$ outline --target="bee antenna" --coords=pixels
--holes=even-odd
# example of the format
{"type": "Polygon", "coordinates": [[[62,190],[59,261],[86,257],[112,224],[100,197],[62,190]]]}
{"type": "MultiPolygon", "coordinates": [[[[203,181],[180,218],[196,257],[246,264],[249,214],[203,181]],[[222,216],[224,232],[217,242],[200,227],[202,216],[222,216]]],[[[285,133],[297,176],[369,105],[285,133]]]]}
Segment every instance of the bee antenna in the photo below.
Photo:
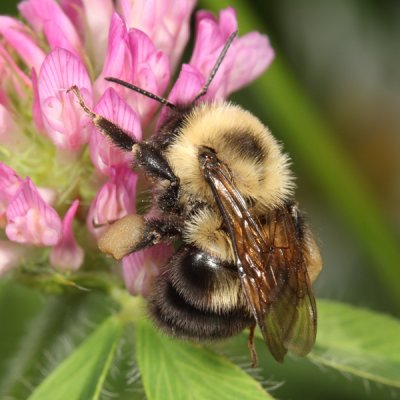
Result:
{"type": "Polygon", "coordinates": [[[159,96],[127,82],[119,79],[117,78],[109,77],[105,77],[104,79],[111,82],[118,84],[132,90],[152,99],[155,100],[161,104],[168,107],[172,109],[176,109],[177,108],[175,104],[171,103],[166,99],[159,96]]]}
{"type": "Polygon", "coordinates": [[[224,59],[229,48],[238,33],[237,29],[230,35],[225,44],[213,68],[210,73],[206,83],[205,84],[199,93],[194,99],[192,103],[194,103],[206,94],[210,85],[214,78],[221,64],[224,59]]]}

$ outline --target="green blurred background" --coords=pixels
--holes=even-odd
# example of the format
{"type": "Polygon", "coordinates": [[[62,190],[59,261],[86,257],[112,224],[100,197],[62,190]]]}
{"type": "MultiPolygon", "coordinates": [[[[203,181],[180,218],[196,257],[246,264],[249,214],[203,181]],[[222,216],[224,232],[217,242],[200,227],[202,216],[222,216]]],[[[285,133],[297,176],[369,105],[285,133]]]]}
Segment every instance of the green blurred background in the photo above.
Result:
{"type": "MultiPolygon", "coordinates": [[[[277,57],[271,68],[263,77],[241,92],[234,95],[233,99],[256,114],[269,126],[291,156],[298,186],[298,198],[319,241],[324,262],[324,269],[316,285],[317,296],[345,302],[398,316],[400,312],[400,98],[400,1],[343,0],[203,1],[198,5],[216,10],[230,4],[238,10],[240,34],[256,29],[268,34],[277,52],[277,57]]],[[[41,345],[49,339],[52,346],[57,346],[57,337],[76,312],[76,304],[87,305],[86,313],[94,320],[110,310],[110,304],[98,297],[78,301],[69,299],[52,299],[50,306],[48,299],[32,291],[3,281],[0,285],[0,374],[12,368],[11,355],[23,346],[22,337],[43,335],[38,341],[41,345]],[[31,322],[45,307],[55,314],[54,324],[43,333],[32,332],[31,322]]],[[[369,398],[384,399],[397,394],[386,388],[371,386],[360,380],[351,380],[335,372],[321,370],[306,361],[293,361],[277,366],[269,358],[261,361],[263,368],[259,379],[286,383],[271,394],[282,399],[356,399],[369,398]]],[[[15,1],[1,0],[0,14],[15,14],[15,1]]],[[[241,357],[237,343],[238,339],[228,343],[222,350],[235,357],[241,357]]],[[[34,375],[37,363],[26,367],[34,375]]],[[[22,389],[12,398],[24,398],[22,389]]],[[[45,360],[39,343],[36,352],[45,360]]],[[[25,386],[32,385],[27,372],[25,386]]]]}

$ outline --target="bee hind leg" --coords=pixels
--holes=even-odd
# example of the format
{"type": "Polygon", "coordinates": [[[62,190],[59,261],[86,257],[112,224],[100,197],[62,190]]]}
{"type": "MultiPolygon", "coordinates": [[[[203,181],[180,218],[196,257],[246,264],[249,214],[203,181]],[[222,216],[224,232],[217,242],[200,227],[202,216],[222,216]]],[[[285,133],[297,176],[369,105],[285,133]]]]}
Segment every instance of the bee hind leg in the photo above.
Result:
{"type": "Polygon", "coordinates": [[[141,215],[128,215],[123,218],[113,223],[105,233],[98,239],[98,245],[101,251],[112,256],[116,259],[119,260],[131,253],[145,248],[150,247],[163,241],[170,241],[181,234],[181,230],[178,219],[169,218],[165,219],[157,219],[147,218],[141,215]]]}
{"type": "Polygon", "coordinates": [[[254,368],[257,366],[258,360],[257,354],[254,341],[254,338],[256,326],[256,322],[254,321],[249,327],[249,333],[247,345],[250,352],[251,360],[251,367],[254,368]]]}

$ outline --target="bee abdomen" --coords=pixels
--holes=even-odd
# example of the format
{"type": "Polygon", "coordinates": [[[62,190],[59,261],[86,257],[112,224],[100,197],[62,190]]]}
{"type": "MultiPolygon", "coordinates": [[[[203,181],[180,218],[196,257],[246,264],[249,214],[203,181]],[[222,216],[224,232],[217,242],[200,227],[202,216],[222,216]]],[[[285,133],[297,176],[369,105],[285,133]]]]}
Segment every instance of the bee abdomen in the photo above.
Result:
{"type": "Polygon", "coordinates": [[[246,309],[236,308],[229,311],[220,313],[208,310],[202,310],[188,303],[165,277],[161,276],[156,283],[156,288],[150,301],[148,307],[150,316],[159,327],[162,330],[168,335],[186,339],[201,341],[208,341],[230,337],[240,332],[253,323],[253,319],[246,309]]]}
{"type": "Polygon", "coordinates": [[[247,304],[242,291],[236,266],[230,263],[213,256],[207,252],[196,247],[188,245],[182,248],[170,261],[166,267],[167,269],[165,273],[168,277],[167,279],[184,300],[189,304],[200,310],[211,311],[219,313],[224,313],[247,304]]]}
{"type": "Polygon", "coordinates": [[[152,318],[163,331],[170,335],[193,340],[209,340],[225,338],[238,333],[251,324],[253,320],[247,306],[240,286],[240,282],[234,265],[230,265],[193,246],[185,246],[169,261],[163,274],[158,277],[154,283],[149,305],[149,311],[152,318]]]}

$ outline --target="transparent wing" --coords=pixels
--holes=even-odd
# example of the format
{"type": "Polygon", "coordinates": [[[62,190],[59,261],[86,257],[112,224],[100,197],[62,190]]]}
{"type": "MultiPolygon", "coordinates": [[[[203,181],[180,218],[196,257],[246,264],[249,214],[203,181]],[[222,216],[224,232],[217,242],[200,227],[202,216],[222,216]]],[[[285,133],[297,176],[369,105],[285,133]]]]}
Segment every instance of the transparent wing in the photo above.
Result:
{"type": "Polygon", "coordinates": [[[315,301],[307,271],[302,246],[299,239],[294,221],[288,208],[283,208],[270,213],[266,224],[267,240],[270,244],[270,251],[267,261],[269,268],[274,269],[279,277],[280,284],[270,294],[270,308],[264,317],[265,331],[264,337],[276,359],[282,362],[284,354],[289,350],[298,355],[303,356],[309,352],[315,343],[317,314],[315,301]]]}
{"type": "Polygon", "coordinates": [[[248,302],[265,340],[274,358],[281,362],[289,349],[299,355],[305,355],[310,351],[315,341],[316,333],[316,306],[306,268],[303,251],[293,218],[288,208],[284,207],[269,213],[265,224],[261,224],[257,217],[249,210],[243,197],[238,191],[227,168],[211,154],[211,161],[203,162],[203,173],[210,185],[230,235],[240,278],[248,302]]]}

